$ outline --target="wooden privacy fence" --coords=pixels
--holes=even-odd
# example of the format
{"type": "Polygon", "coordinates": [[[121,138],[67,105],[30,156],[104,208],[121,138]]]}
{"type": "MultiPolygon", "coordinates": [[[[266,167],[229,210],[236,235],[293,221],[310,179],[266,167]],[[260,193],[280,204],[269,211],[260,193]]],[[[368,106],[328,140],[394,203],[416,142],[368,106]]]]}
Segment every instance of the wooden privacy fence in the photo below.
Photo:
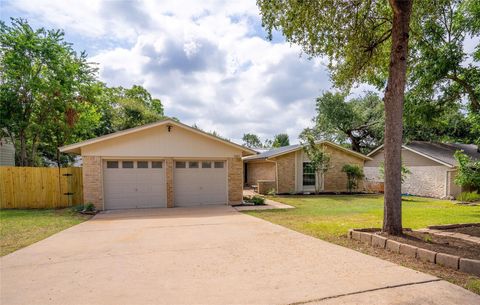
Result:
{"type": "Polygon", "coordinates": [[[0,208],[57,208],[70,206],[83,203],[83,191],[82,168],[78,167],[64,168],[57,168],[35,167],[0,167],[0,208]]]}

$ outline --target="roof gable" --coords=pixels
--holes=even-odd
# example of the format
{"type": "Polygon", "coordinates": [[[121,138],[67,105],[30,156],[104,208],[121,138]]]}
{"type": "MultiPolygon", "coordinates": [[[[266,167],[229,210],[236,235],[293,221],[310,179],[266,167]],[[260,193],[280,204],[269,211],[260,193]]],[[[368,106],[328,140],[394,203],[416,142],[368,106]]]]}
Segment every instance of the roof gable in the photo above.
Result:
{"type": "Polygon", "coordinates": [[[215,136],[171,119],[166,119],[164,120],[121,131],[76,143],[58,148],[62,152],[80,154],[81,149],[99,143],[123,137],[158,127],[164,126],[167,128],[180,128],[186,130],[202,137],[204,137],[217,142],[240,150],[247,155],[256,154],[255,151],[246,147],[215,136]]]}
{"type": "MultiPolygon", "coordinates": [[[[463,150],[467,155],[475,160],[480,160],[480,152],[478,152],[476,145],[472,144],[448,143],[440,143],[421,141],[413,141],[407,144],[403,145],[402,144],[402,148],[412,152],[436,162],[443,165],[450,167],[455,167],[457,163],[454,155],[457,150],[463,150]]],[[[383,149],[383,144],[368,154],[368,156],[373,156],[379,152],[383,149]]]]}
{"type": "MultiPolygon", "coordinates": [[[[293,145],[272,149],[268,151],[252,156],[244,157],[244,161],[250,161],[264,159],[268,159],[276,157],[296,151],[303,149],[306,145],[298,144],[293,145]]],[[[352,155],[358,158],[365,160],[370,160],[369,157],[362,154],[346,148],[337,144],[327,141],[317,141],[316,144],[319,145],[328,145],[352,155]]]]}

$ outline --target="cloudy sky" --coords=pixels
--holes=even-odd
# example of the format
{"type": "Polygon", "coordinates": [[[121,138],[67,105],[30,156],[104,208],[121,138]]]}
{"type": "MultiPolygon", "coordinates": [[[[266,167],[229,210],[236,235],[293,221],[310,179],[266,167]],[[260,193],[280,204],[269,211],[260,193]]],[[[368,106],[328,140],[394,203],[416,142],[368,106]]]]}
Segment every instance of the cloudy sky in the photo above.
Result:
{"type": "Polygon", "coordinates": [[[96,1],[15,0],[11,1],[1,0],[1,19],[8,22],[10,17],[25,17],[33,27],[60,28],[65,30],[67,41],[72,42],[77,51],[86,50],[91,61],[99,64],[100,78],[110,86],[130,86],[137,84],[144,86],[156,97],[161,99],[165,107],[166,115],[178,117],[184,123],[197,125],[208,131],[215,131],[239,143],[243,134],[249,132],[257,133],[262,139],[271,138],[278,133],[288,132],[292,143],[298,142],[297,135],[310,124],[315,110],[315,97],[331,87],[325,62],[320,59],[310,60],[297,47],[285,42],[281,35],[276,35],[272,41],[266,41],[255,0],[219,1],[183,1],[179,0],[145,1],[124,0],[96,1]]]}

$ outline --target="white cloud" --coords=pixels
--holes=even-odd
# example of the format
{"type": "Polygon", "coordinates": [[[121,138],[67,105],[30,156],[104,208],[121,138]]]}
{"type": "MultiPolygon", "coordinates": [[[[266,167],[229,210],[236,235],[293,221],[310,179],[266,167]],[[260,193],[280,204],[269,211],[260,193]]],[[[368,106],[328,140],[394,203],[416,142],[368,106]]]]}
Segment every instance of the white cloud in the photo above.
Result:
{"type": "Polygon", "coordinates": [[[101,77],[109,86],[141,84],[164,102],[167,115],[175,116],[187,124],[197,123],[200,127],[210,131],[214,130],[235,141],[240,141],[243,133],[254,132],[265,138],[271,138],[275,133],[288,132],[293,143],[304,127],[310,125],[315,109],[315,97],[330,87],[329,75],[320,60],[310,60],[300,56],[300,49],[287,43],[273,43],[265,40],[260,27],[260,17],[254,0],[244,1],[90,1],[18,0],[8,4],[13,11],[22,12],[46,27],[58,27],[101,46],[90,60],[99,63],[101,77]],[[110,43],[102,45],[102,41],[114,41],[110,43]]]}

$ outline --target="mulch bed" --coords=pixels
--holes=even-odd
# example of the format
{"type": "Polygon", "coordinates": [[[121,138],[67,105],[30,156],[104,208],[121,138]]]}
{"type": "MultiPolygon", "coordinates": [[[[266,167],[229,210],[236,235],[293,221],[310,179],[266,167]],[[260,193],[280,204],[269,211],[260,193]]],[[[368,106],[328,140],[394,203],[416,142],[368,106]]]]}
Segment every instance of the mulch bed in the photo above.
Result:
{"type": "MultiPolygon", "coordinates": [[[[480,257],[480,247],[473,243],[455,238],[440,236],[436,236],[426,233],[411,231],[404,231],[404,235],[399,237],[382,234],[384,236],[397,241],[433,251],[459,256],[464,258],[477,259],[480,257]]],[[[466,228],[458,228],[462,230],[466,228]]]]}
{"type": "Polygon", "coordinates": [[[455,232],[465,234],[477,237],[480,237],[480,226],[469,226],[465,227],[450,229],[445,229],[442,231],[455,232]]]}

